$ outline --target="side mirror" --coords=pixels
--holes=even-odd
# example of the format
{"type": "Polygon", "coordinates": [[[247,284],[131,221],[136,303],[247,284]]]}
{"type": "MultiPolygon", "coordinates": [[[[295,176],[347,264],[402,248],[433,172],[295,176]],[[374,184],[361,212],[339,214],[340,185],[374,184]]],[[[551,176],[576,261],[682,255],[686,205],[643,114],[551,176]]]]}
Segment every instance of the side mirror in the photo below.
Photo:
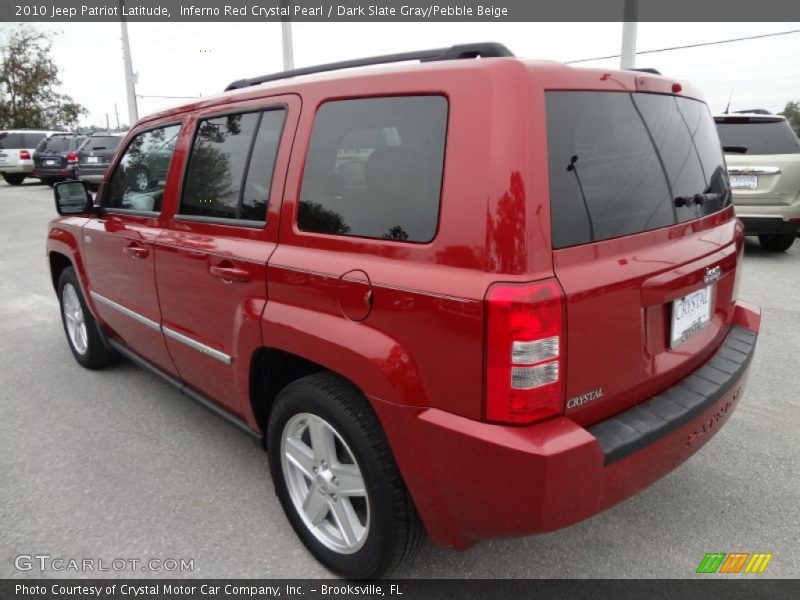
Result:
{"type": "Polygon", "coordinates": [[[54,187],[54,192],[56,208],[59,215],[69,215],[84,214],[93,212],[93,198],[84,181],[69,180],[56,183],[54,187]]]}

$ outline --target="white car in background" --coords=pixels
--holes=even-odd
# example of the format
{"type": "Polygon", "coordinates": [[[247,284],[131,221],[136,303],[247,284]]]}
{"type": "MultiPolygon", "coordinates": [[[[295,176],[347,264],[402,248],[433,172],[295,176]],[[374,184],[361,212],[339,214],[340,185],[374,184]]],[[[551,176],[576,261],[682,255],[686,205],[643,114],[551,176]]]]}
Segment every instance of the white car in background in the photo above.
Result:
{"type": "Polygon", "coordinates": [[[736,215],[744,223],[746,235],[757,235],[763,249],[776,252],[784,252],[791,247],[800,229],[800,141],[784,117],[759,111],[755,112],[723,114],[714,117],[725,155],[736,215]]]}
{"type": "Polygon", "coordinates": [[[31,177],[34,166],[33,156],[35,149],[43,139],[57,133],[63,133],[58,131],[24,129],[0,130],[0,174],[9,185],[20,185],[26,177],[31,177]]]}

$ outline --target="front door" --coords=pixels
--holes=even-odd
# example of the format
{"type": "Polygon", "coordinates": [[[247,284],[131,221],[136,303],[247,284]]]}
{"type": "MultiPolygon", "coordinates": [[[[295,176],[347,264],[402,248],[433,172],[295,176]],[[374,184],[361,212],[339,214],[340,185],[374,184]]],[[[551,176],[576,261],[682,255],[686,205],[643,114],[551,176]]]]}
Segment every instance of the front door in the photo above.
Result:
{"type": "Polygon", "coordinates": [[[236,112],[217,107],[197,114],[189,126],[194,128],[194,136],[182,182],[181,196],[174,213],[167,216],[164,233],[156,241],[156,276],[166,344],[186,384],[241,417],[248,401],[250,354],[261,344],[260,319],[267,299],[266,276],[267,262],[277,243],[278,217],[286,167],[300,105],[297,96],[283,96],[237,105],[236,112]]]}
{"type": "Polygon", "coordinates": [[[172,375],[178,375],[167,349],[160,327],[161,321],[155,275],[155,241],[160,234],[161,206],[171,201],[168,196],[174,195],[175,185],[167,185],[168,175],[152,180],[148,187],[140,189],[135,182],[152,149],[158,147],[163,139],[175,135],[180,129],[180,123],[171,123],[146,130],[133,137],[116,165],[108,184],[102,192],[101,204],[104,208],[102,215],[89,221],[83,229],[83,249],[88,275],[91,300],[102,321],[113,330],[113,334],[138,354],[172,375]]]}

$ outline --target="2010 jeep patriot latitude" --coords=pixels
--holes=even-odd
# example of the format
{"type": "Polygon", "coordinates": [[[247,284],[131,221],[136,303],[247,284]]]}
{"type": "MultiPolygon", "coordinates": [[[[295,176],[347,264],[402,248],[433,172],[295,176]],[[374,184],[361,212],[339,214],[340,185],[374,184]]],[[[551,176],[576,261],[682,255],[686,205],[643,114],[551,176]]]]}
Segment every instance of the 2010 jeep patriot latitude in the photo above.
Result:
{"type": "MultiPolygon", "coordinates": [[[[417,546],[424,529],[437,544],[462,549],[483,538],[551,531],[585,519],[645,488],[693,454],[716,433],[740,400],[759,327],[759,310],[736,299],[744,232],[731,207],[728,177],[713,119],[694,88],[648,73],[574,69],[556,63],[520,61],[497,44],[401,55],[424,63],[333,73],[293,72],[234,83],[228,93],[145,118],[134,127],[118,150],[94,205],[82,182],[63,182],[55,190],[60,217],[50,227],[47,250],[69,344],[77,361],[89,369],[103,366],[121,354],[145,366],[265,443],[277,494],[292,525],[309,550],[330,569],[353,578],[384,574],[417,546]]],[[[394,56],[362,63],[398,61],[394,56]]]]}

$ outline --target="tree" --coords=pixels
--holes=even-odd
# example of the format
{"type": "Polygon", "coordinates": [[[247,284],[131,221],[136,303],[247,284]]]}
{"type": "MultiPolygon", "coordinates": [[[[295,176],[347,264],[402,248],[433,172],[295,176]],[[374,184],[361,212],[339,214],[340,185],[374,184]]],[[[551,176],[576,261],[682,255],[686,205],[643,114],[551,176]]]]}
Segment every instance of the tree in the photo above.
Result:
{"type": "Polygon", "coordinates": [[[785,110],[781,114],[785,117],[796,133],[796,134],[800,136],[800,102],[795,101],[791,101],[786,104],[785,110]]]}
{"type": "Polygon", "coordinates": [[[0,128],[72,129],[77,125],[78,117],[88,112],[70,97],[57,91],[59,84],[58,69],[51,56],[52,35],[25,25],[21,25],[9,32],[4,41],[0,39],[0,128]]]}

